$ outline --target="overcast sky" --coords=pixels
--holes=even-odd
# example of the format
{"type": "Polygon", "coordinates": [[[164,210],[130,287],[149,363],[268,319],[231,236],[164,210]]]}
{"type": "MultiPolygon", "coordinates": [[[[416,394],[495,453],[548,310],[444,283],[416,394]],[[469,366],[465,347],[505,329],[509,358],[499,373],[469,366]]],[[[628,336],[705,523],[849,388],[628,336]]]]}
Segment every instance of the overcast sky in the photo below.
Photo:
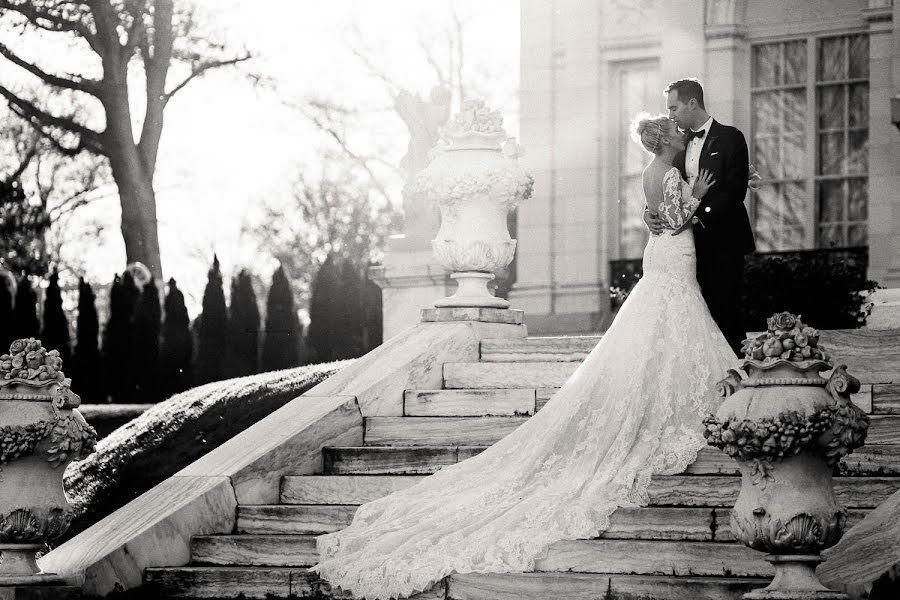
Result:
{"type": "MultiPolygon", "coordinates": [[[[196,317],[212,253],[217,252],[226,275],[248,265],[268,280],[272,268],[238,239],[242,222],[262,200],[284,197],[298,166],[315,162],[317,141],[305,119],[287,105],[321,93],[351,104],[388,103],[383,87],[347,49],[352,27],[356,24],[379,62],[410,90],[425,95],[436,81],[418,46],[420,37],[440,31],[450,19],[447,0],[199,0],[213,14],[217,27],[237,47],[246,46],[258,57],[251,68],[272,78],[275,86],[256,89],[235,73],[220,73],[192,83],[175,98],[167,110],[156,183],[164,275],[175,277],[187,294],[191,316],[196,317]]],[[[471,62],[485,64],[499,73],[489,100],[505,112],[510,131],[516,132],[519,41],[519,9],[517,0],[461,1],[456,3],[459,14],[474,16],[466,29],[466,52],[471,62]]],[[[106,224],[103,245],[79,250],[92,280],[106,283],[123,263],[124,249],[118,227],[119,210],[116,200],[98,201],[84,216],[106,224]]],[[[402,121],[390,114],[372,125],[371,135],[396,147],[395,159],[402,158],[407,142],[402,121]]]]}

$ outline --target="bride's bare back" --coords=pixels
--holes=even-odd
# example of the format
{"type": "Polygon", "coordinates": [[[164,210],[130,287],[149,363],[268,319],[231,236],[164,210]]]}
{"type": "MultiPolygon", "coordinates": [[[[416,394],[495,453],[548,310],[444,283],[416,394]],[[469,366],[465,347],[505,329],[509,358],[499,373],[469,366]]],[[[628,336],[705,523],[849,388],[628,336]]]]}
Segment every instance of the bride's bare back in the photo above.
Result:
{"type": "Polygon", "coordinates": [[[642,174],[642,186],[646,204],[652,213],[657,214],[664,197],[664,178],[667,171],[672,168],[671,164],[667,165],[662,161],[655,159],[647,165],[642,174]]]}

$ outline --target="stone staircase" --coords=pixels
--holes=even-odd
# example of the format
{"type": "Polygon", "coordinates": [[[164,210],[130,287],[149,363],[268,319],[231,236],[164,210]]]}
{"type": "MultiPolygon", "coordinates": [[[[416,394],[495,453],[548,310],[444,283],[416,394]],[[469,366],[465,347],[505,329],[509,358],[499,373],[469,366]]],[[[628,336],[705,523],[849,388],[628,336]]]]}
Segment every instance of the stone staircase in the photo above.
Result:
{"type": "MultiPolygon", "coordinates": [[[[444,389],[405,391],[403,417],[366,417],[363,447],[325,447],[322,474],[283,477],[279,505],[239,505],[235,530],[231,535],[193,537],[189,566],[146,569],[145,588],[163,598],[198,598],[333,597],[327,585],[306,568],[316,563],[315,536],[341,529],[349,523],[358,505],[408,486],[442,467],[472,457],[510,432],[542,407],[598,341],[596,337],[483,340],[479,363],[444,363],[444,389]]],[[[741,486],[735,462],[716,450],[707,447],[684,474],[654,478],[650,491],[651,503],[645,508],[621,509],[614,514],[610,528],[600,538],[557,542],[532,574],[452,575],[415,598],[470,600],[537,598],[594,599],[738,599],[743,592],[764,585],[772,570],[760,554],[735,543],[728,524],[729,511],[741,486]]],[[[843,461],[835,485],[839,499],[850,511],[850,526],[900,488],[900,388],[889,373],[896,369],[900,383],[900,359],[885,367],[885,358],[900,357],[899,331],[879,341],[877,360],[850,342],[844,348],[827,345],[837,357],[850,355],[851,371],[866,384],[856,401],[873,415],[867,445],[843,461]]]]}

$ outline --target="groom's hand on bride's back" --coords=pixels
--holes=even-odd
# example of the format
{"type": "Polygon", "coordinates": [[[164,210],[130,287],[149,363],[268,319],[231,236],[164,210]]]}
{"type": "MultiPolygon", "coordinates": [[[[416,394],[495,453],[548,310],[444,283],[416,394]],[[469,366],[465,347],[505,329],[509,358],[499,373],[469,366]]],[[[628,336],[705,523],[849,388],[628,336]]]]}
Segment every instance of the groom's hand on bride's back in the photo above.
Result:
{"type": "Polygon", "coordinates": [[[645,209],[643,215],[643,220],[650,231],[652,235],[658,235],[662,233],[663,229],[663,221],[657,213],[652,212],[648,209],[645,209]]]}

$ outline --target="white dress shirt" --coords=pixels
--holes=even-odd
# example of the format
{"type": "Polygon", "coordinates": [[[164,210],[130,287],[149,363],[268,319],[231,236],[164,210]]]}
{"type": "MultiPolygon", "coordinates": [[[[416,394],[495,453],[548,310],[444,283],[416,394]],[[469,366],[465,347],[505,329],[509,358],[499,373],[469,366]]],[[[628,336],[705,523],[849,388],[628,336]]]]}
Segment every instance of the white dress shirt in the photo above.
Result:
{"type": "Polygon", "coordinates": [[[688,142],[685,153],[685,170],[691,185],[698,175],[699,171],[699,161],[702,149],[709,131],[713,118],[709,117],[705,123],[699,128],[691,131],[699,132],[701,130],[705,132],[704,137],[698,137],[694,138],[688,142]]]}

